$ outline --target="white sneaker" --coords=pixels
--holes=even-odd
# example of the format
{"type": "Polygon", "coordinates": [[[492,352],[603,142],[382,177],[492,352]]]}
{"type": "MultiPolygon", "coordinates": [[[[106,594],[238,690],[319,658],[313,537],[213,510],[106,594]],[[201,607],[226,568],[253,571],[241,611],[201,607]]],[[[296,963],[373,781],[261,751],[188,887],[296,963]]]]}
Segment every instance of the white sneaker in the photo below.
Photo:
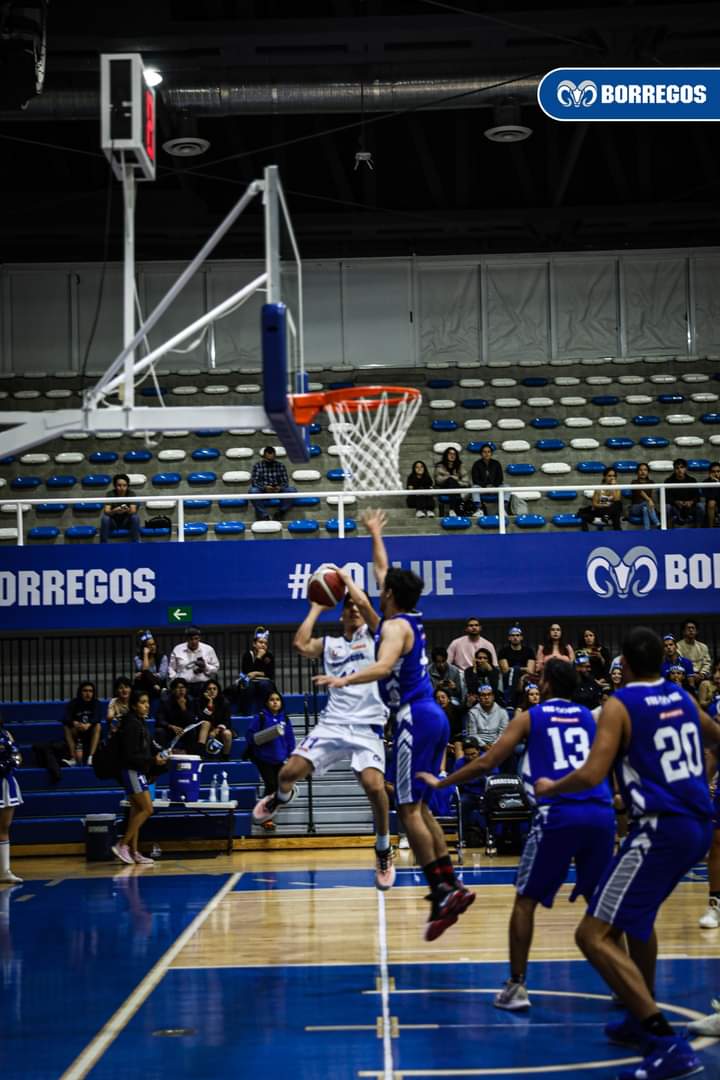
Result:
{"type": "Polygon", "coordinates": [[[416,518],[423,518],[426,516],[424,511],[422,510],[417,510],[416,513],[416,518]]]}
{"type": "Polygon", "coordinates": [[[23,879],[16,875],[9,869],[0,876],[0,884],[18,885],[23,883],[23,879]]]}
{"type": "Polygon", "coordinates": [[[409,841],[407,836],[404,835],[399,838],[398,848],[402,850],[408,850],[410,846],[409,841]]]}
{"type": "Polygon", "coordinates": [[[92,754],[88,756],[86,763],[87,766],[92,766],[93,762],[93,756],[92,754]]]}
{"type": "Polygon", "coordinates": [[[427,510],[429,511],[426,511],[426,517],[430,518],[434,518],[435,516],[435,512],[431,510],[427,510]]]}
{"type": "Polygon", "coordinates": [[[135,864],[144,865],[155,865],[154,859],[147,857],[143,855],[138,851],[136,851],[131,853],[135,864]]]}
{"type": "Polygon", "coordinates": [[[448,511],[448,515],[446,516],[454,518],[458,516],[456,512],[456,511],[452,510],[452,509],[448,511]]]}
{"type": "Polygon", "coordinates": [[[512,1011],[516,1011],[528,1009],[531,1005],[527,990],[524,983],[516,982],[511,979],[508,979],[501,990],[496,995],[493,1002],[495,1007],[512,1011]]]}
{"type": "Polygon", "coordinates": [[[387,891],[394,885],[396,877],[396,872],[393,861],[393,852],[391,846],[384,851],[375,850],[376,860],[375,880],[376,888],[381,891],[387,891]]]}
{"type": "Polygon", "coordinates": [[[717,1037],[720,1036],[720,1012],[716,1011],[711,1014],[687,1024],[689,1032],[694,1035],[701,1035],[717,1037]]]}
{"type": "Polygon", "coordinates": [[[707,909],[698,921],[699,927],[711,929],[720,927],[720,904],[716,897],[710,897],[707,909]]]}
{"type": "Polygon", "coordinates": [[[67,767],[72,767],[76,766],[76,762],[74,759],[66,758],[61,758],[61,764],[67,767]]]}
{"type": "Polygon", "coordinates": [[[125,864],[134,865],[135,861],[131,852],[126,844],[119,843],[111,849],[116,858],[125,864]]]}

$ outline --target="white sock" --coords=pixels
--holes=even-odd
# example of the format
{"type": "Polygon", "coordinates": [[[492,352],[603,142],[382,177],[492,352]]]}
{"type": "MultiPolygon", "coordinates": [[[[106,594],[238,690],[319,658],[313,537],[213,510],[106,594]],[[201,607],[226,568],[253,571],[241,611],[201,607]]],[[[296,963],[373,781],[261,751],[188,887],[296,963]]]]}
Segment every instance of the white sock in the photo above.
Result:
{"type": "Polygon", "coordinates": [[[377,834],[375,846],[377,851],[385,851],[390,848],[390,834],[377,834]]]}
{"type": "Polygon", "coordinates": [[[0,841],[0,874],[5,874],[9,872],[10,868],[10,845],[9,841],[0,841]]]}
{"type": "Polygon", "coordinates": [[[289,801],[292,793],[292,789],[286,793],[282,792],[278,787],[276,794],[277,799],[281,802],[285,802],[289,801]]]}

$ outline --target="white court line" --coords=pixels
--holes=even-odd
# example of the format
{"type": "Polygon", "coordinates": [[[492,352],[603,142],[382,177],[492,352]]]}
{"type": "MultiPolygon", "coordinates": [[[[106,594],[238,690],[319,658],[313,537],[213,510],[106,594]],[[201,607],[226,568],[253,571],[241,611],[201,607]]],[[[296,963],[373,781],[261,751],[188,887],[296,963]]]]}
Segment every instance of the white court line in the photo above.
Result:
{"type": "Polygon", "coordinates": [[[81,1053],[62,1075],[60,1080],[82,1080],[97,1063],[164,977],[173,961],[202,925],[242,877],[242,873],[234,873],[198,914],[144,977],[121,1006],[110,1018],[81,1053]]]}
{"type": "Polygon", "coordinates": [[[377,890],[378,932],[378,941],[380,960],[383,1046],[383,1080],[394,1080],[392,1048],[389,1003],[389,981],[385,901],[384,892],[377,890]]]}

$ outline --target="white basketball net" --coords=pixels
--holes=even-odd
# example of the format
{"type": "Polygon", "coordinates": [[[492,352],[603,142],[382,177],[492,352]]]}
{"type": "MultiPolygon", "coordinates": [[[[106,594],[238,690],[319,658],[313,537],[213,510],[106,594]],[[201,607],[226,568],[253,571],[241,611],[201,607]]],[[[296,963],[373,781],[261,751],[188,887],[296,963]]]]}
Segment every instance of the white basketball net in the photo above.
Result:
{"type": "MultiPolygon", "coordinates": [[[[329,429],[335,441],[344,473],[344,488],[357,494],[370,491],[403,489],[404,485],[399,472],[399,458],[402,442],[421,405],[421,395],[407,394],[394,404],[389,404],[388,394],[381,394],[379,406],[376,397],[366,400],[356,398],[349,402],[328,403],[324,407],[329,419],[329,429]]],[[[392,401],[398,400],[393,392],[392,401]]]]}

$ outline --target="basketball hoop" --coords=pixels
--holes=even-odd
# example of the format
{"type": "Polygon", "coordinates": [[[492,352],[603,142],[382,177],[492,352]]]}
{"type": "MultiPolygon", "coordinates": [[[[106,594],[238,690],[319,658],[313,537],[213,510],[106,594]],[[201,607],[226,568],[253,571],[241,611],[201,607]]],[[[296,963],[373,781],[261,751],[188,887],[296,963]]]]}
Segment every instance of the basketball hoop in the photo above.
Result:
{"type": "Polygon", "coordinates": [[[404,488],[399,469],[399,453],[404,438],[421,405],[421,392],[414,388],[390,386],[361,386],[332,391],[292,395],[293,414],[298,425],[306,426],[318,412],[325,411],[329,419],[329,430],[334,436],[345,477],[345,488],[356,493],[404,488]]]}

